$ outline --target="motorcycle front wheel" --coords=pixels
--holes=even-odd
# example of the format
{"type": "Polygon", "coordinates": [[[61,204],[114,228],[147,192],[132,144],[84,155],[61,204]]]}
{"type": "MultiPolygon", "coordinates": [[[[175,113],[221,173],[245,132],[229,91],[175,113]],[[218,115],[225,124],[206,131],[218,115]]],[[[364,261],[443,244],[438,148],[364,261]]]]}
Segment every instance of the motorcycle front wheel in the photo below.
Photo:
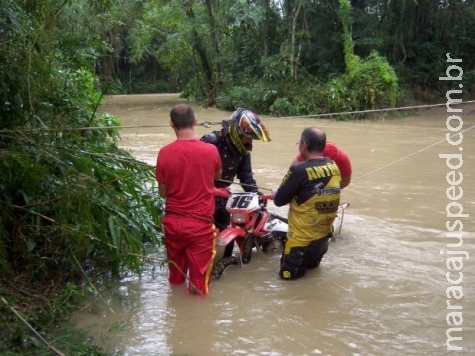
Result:
{"type": "Polygon", "coordinates": [[[228,256],[230,257],[225,257],[218,261],[214,267],[212,273],[212,277],[215,279],[219,279],[224,272],[227,268],[233,265],[240,265],[239,260],[237,257],[233,256],[228,256]]]}

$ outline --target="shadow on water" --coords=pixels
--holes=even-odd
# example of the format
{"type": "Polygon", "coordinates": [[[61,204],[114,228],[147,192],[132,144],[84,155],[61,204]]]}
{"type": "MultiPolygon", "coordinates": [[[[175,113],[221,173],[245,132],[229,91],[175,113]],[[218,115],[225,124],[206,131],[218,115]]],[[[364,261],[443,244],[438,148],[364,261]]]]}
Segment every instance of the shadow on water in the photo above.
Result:
{"type": "MultiPolygon", "coordinates": [[[[472,183],[475,172],[475,129],[464,133],[461,152],[446,142],[426,148],[445,138],[447,114],[444,107],[414,116],[380,122],[337,122],[315,119],[279,119],[261,116],[273,139],[270,143],[255,142],[252,156],[254,172],[259,186],[264,189],[277,187],[297,152],[296,142],[305,126],[323,126],[329,140],[345,150],[352,158],[354,182],[342,192],[342,200],[352,203],[345,216],[341,235],[333,242],[320,267],[297,281],[281,281],[277,274],[280,255],[255,253],[250,264],[228,269],[221,279],[212,283],[210,295],[204,298],[187,295],[184,286],[172,288],[167,284],[167,270],[146,271],[140,279],[134,276],[121,279],[110,298],[112,312],[101,303],[94,307],[95,312],[83,311],[71,318],[73,325],[90,329],[96,341],[109,350],[118,350],[128,355],[447,355],[447,301],[463,314],[462,332],[452,335],[463,337],[451,343],[464,348],[457,354],[470,355],[475,351],[475,285],[468,282],[475,277],[474,261],[461,253],[463,298],[448,298],[446,273],[450,271],[455,279],[459,273],[447,266],[447,245],[459,240],[447,236],[447,175],[450,170],[438,154],[463,152],[463,165],[459,170],[463,175],[463,195],[458,201],[470,218],[463,219],[462,245],[454,250],[474,252],[475,187],[472,183]]],[[[123,129],[121,146],[131,150],[136,157],[154,166],[158,149],[175,138],[173,132],[168,126],[170,106],[182,101],[175,95],[109,96],[102,110],[115,114],[123,125],[164,125],[159,127],[123,129]]],[[[199,121],[219,121],[228,117],[230,112],[196,107],[195,113],[199,121]]],[[[475,116],[463,116],[465,130],[475,124],[475,116]]],[[[196,127],[197,137],[220,127],[196,127]]],[[[276,208],[270,202],[268,209],[286,215],[286,208],[276,208]]]]}

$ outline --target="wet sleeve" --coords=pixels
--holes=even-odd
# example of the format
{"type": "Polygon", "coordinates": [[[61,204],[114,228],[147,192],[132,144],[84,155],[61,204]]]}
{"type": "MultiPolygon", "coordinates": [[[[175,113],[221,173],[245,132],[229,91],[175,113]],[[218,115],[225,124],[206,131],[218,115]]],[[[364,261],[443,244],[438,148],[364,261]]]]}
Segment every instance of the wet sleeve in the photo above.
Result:
{"type": "Polygon", "coordinates": [[[279,207],[284,205],[289,204],[292,199],[297,193],[299,189],[300,185],[300,180],[297,173],[296,174],[295,166],[291,166],[286,174],[283,179],[274,198],[274,204],[279,207]]]}
{"type": "Polygon", "coordinates": [[[253,176],[251,165],[251,155],[249,154],[244,156],[239,166],[237,173],[237,177],[241,184],[246,184],[242,186],[242,187],[245,192],[257,192],[258,190],[257,186],[256,181],[253,176]]]}
{"type": "Polygon", "coordinates": [[[200,138],[200,142],[201,141],[212,144],[216,146],[217,146],[218,142],[218,140],[217,136],[213,131],[212,133],[205,135],[200,138]]]}
{"type": "Polygon", "coordinates": [[[164,163],[164,152],[163,147],[159,152],[157,156],[155,171],[156,180],[160,183],[164,183],[166,178],[165,177],[165,170],[163,169],[164,163]]]}
{"type": "Polygon", "coordinates": [[[341,177],[345,177],[351,174],[352,173],[352,169],[351,162],[348,155],[343,150],[339,149],[338,148],[338,153],[333,159],[337,165],[340,171],[341,175],[341,177]]]}

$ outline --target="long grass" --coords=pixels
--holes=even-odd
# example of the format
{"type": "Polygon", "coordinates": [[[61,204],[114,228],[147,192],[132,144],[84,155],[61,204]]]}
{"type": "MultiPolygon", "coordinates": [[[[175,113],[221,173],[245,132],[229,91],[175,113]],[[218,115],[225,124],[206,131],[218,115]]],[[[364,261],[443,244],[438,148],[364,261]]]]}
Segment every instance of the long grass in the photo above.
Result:
{"type": "MultiPolygon", "coordinates": [[[[69,8],[64,0],[13,1],[5,0],[0,8],[0,24],[2,28],[0,43],[0,287],[0,354],[21,355],[51,353],[53,347],[63,352],[48,331],[52,325],[65,319],[80,302],[91,295],[99,296],[105,285],[98,282],[125,271],[141,272],[144,263],[150,263],[145,246],[161,251],[161,200],[158,195],[153,170],[117,146],[119,122],[111,115],[100,116],[95,112],[102,102],[103,93],[90,66],[102,45],[86,27],[76,28],[83,19],[66,23],[64,19],[74,15],[80,16],[80,12],[71,11],[64,17],[69,8]]],[[[92,345],[85,354],[100,354],[92,345]]],[[[82,354],[79,349],[64,354],[82,354]]]]}

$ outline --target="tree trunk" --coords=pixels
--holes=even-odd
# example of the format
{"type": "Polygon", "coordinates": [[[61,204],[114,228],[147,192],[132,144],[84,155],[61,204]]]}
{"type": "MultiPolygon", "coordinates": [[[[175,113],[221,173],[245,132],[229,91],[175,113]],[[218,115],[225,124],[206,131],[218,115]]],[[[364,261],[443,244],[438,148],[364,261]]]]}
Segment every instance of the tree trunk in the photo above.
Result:
{"type": "Polygon", "coordinates": [[[297,72],[298,61],[298,57],[296,47],[296,33],[297,21],[301,7],[301,1],[297,1],[297,5],[293,8],[292,13],[291,36],[291,46],[290,51],[291,49],[290,58],[290,71],[291,77],[295,77],[297,72]]]}
{"type": "MultiPolygon", "coordinates": [[[[208,106],[214,105],[215,101],[215,96],[213,92],[213,73],[212,66],[208,59],[206,49],[203,44],[200,36],[196,29],[192,29],[191,33],[192,37],[193,48],[198,55],[203,71],[205,78],[205,87],[201,89],[204,95],[208,97],[208,106]]],[[[196,19],[193,11],[194,0],[183,1],[183,6],[188,17],[192,22],[196,19]]]]}

